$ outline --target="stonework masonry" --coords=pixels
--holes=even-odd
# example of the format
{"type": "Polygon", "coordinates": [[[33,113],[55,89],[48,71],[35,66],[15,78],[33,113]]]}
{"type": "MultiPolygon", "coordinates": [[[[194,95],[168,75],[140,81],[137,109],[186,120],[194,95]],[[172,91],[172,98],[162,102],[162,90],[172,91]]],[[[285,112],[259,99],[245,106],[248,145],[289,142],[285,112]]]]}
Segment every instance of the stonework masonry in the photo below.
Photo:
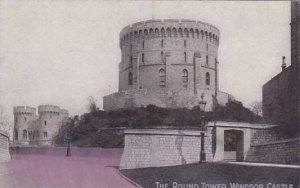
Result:
{"type": "MultiPolygon", "coordinates": [[[[154,129],[142,130],[133,129],[125,131],[125,146],[121,161],[120,168],[124,169],[141,168],[150,167],[169,166],[186,164],[199,162],[200,158],[201,137],[200,137],[201,131],[193,130],[168,130],[154,129]]],[[[208,153],[207,158],[208,162],[212,160],[211,152],[209,152],[210,146],[209,138],[206,137],[207,141],[204,147],[208,153]]]]}
{"type": "Polygon", "coordinates": [[[5,162],[10,160],[11,159],[9,151],[9,136],[5,133],[1,131],[0,132],[0,162],[5,162]]]}
{"type": "Polygon", "coordinates": [[[57,133],[59,129],[62,125],[66,123],[68,116],[68,111],[64,109],[60,109],[60,107],[53,105],[39,105],[38,108],[38,117],[36,114],[36,109],[31,107],[19,106],[14,107],[14,144],[19,145],[52,145],[53,138],[57,133]]]}
{"type": "Polygon", "coordinates": [[[300,138],[295,138],[293,139],[283,139],[276,141],[272,141],[259,143],[251,145],[251,147],[248,155],[246,161],[253,162],[275,163],[284,164],[293,164],[300,165],[300,138]]]}
{"type": "Polygon", "coordinates": [[[259,124],[255,124],[236,122],[209,122],[206,127],[206,130],[200,130],[196,128],[192,129],[183,130],[172,128],[140,129],[129,129],[124,131],[125,139],[125,145],[120,166],[121,169],[129,169],[153,167],[181,165],[186,164],[197,163],[200,161],[201,133],[204,134],[203,143],[206,158],[205,162],[240,161],[287,163],[295,163],[299,156],[299,151],[294,149],[299,149],[299,139],[295,141],[287,141],[285,137],[278,130],[276,125],[259,124]],[[233,131],[237,133],[242,133],[241,139],[236,141],[233,145],[240,145],[241,147],[231,150],[226,149],[225,142],[228,138],[226,132],[233,131]],[[269,156],[264,158],[264,155],[269,156]],[[279,154],[276,152],[283,152],[279,154]]]}
{"type": "Polygon", "coordinates": [[[219,30],[215,27],[206,23],[189,20],[147,20],[149,21],[139,22],[126,27],[120,32],[120,46],[122,55],[119,67],[119,91],[110,95],[104,97],[103,106],[104,110],[113,110],[123,108],[128,108],[146,106],[150,104],[162,107],[179,108],[185,107],[191,108],[197,105],[202,94],[207,102],[207,110],[212,110],[213,102],[213,96],[217,95],[220,104],[225,104],[234,97],[219,91],[218,86],[218,63],[219,30]]]}

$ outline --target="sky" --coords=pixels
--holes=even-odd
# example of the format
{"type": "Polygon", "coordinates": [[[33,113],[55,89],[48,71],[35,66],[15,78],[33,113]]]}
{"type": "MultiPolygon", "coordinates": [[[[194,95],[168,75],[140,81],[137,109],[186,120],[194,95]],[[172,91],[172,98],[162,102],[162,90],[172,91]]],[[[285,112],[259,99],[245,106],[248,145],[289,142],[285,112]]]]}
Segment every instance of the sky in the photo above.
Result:
{"type": "Polygon", "coordinates": [[[154,19],[192,19],[209,23],[220,29],[219,62],[219,76],[220,90],[230,93],[238,100],[248,106],[252,101],[262,101],[262,85],[281,71],[281,62],[282,56],[286,56],[288,66],[290,62],[290,1],[276,1],[272,2],[254,1],[154,1],[153,6],[151,1],[133,1],[59,0],[30,0],[26,1],[14,0],[1,0],[0,5],[0,104],[7,114],[12,115],[12,106],[29,106],[36,107],[42,104],[53,104],[69,110],[70,115],[78,115],[87,112],[88,97],[92,96],[97,100],[97,104],[102,108],[102,96],[118,91],[118,65],[120,61],[119,34],[122,28],[132,23],[151,19],[153,13],[154,19]]]}

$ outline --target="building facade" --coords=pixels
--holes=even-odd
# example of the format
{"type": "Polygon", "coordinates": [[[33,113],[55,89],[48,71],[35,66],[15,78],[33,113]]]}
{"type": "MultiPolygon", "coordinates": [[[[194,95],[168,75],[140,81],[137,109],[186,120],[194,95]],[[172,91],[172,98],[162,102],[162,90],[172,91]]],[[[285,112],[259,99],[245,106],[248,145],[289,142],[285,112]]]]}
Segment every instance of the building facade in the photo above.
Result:
{"type": "Polygon", "coordinates": [[[277,75],[269,81],[263,86],[263,115],[265,119],[272,123],[283,125],[287,125],[296,129],[300,129],[300,1],[292,1],[291,4],[291,66],[286,67],[285,59],[283,57],[282,68],[282,72],[277,75]]]}
{"type": "Polygon", "coordinates": [[[225,104],[233,97],[223,92],[219,91],[218,66],[218,52],[220,32],[216,27],[206,23],[189,20],[149,20],[142,22],[138,22],[124,28],[120,33],[120,46],[122,55],[119,67],[119,91],[110,95],[104,97],[103,106],[104,110],[113,110],[123,108],[141,107],[151,104],[161,107],[178,108],[191,108],[198,105],[202,94],[207,104],[207,110],[212,110],[213,104],[213,99],[216,95],[220,104],[225,104]]]}
{"type": "Polygon", "coordinates": [[[36,115],[36,109],[31,107],[21,106],[17,106],[13,108],[14,116],[14,144],[19,145],[52,145],[53,138],[58,132],[58,131],[62,125],[66,124],[68,117],[68,111],[64,109],[60,109],[60,106],[48,105],[39,105],[38,108],[38,115],[36,115]]]}

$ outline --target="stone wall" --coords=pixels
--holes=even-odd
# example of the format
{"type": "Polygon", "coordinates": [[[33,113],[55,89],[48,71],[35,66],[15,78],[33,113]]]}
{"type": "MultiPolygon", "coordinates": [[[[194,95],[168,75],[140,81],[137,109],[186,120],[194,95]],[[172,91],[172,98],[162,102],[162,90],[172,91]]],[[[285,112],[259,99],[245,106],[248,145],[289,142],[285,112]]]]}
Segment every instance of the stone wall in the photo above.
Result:
{"type": "Polygon", "coordinates": [[[300,138],[296,138],[292,139],[288,139],[276,141],[267,142],[258,144],[251,145],[250,150],[246,159],[246,161],[253,162],[273,163],[284,164],[295,164],[299,165],[300,163],[300,138]]]}
{"type": "MultiPolygon", "coordinates": [[[[201,131],[197,130],[181,130],[159,129],[130,129],[125,131],[125,146],[121,161],[120,168],[123,169],[129,169],[151,167],[172,166],[199,162],[200,156],[201,139],[200,137],[201,131]]],[[[212,161],[211,142],[211,136],[206,135],[204,144],[205,150],[207,153],[206,157],[206,161],[212,161]]]]}
{"type": "Polygon", "coordinates": [[[267,142],[274,141],[282,140],[287,138],[287,135],[286,135],[280,130],[278,126],[272,126],[274,127],[266,128],[252,128],[251,131],[251,145],[253,145],[267,142]]]}
{"type": "Polygon", "coordinates": [[[8,135],[0,131],[0,162],[5,162],[10,160],[9,147],[9,139],[8,135]]]}

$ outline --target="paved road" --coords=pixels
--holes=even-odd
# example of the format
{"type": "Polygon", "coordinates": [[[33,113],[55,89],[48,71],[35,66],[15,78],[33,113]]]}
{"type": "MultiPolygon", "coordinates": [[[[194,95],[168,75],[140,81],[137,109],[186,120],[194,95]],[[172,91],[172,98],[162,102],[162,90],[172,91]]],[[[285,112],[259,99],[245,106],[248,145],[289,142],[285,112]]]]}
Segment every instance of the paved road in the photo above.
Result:
{"type": "Polygon", "coordinates": [[[31,154],[23,155],[17,155],[13,156],[13,160],[10,162],[0,164],[0,187],[3,188],[130,188],[135,186],[127,181],[121,176],[120,176],[116,167],[119,165],[122,150],[111,150],[110,150],[98,152],[97,156],[90,156],[86,157],[78,156],[66,157],[62,156],[40,155],[31,154]]]}

